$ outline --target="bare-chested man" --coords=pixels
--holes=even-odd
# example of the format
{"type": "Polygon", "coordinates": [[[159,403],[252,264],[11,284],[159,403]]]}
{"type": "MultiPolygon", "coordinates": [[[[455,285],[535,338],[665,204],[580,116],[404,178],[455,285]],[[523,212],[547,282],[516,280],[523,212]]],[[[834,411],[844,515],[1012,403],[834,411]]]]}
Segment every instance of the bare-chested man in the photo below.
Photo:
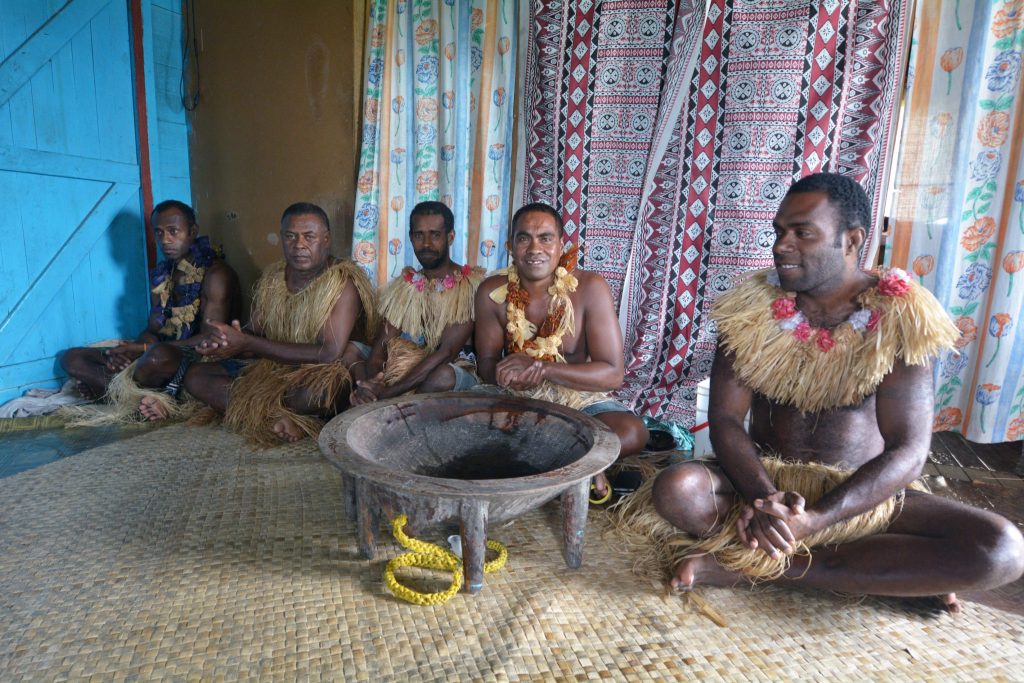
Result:
{"type": "MultiPolygon", "coordinates": [[[[62,367],[78,382],[83,393],[93,397],[103,396],[112,377],[135,362],[132,378],[141,387],[177,393],[183,375],[194,357],[190,350],[209,327],[206,321],[225,322],[237,317],[241,305],[237,276],[205,236],[200,238],[194,210],[178,200],[168,200],[156,205],[151,216],[152,231],[164,258],[150,273],[151,310],[146,329],[132,342],[124,342],[110,349],[70,348],[61,359],[62,367]]],[[[129,409],[140,408],[146,417],[151,417],[152,399],[142,398],[142,406],[134,405],[129,409]]]]}
{"type": "Polygon", "coordinates": [[[263,446],[281,440],[291,442],[316,433],[321,425],[319,418],[332,416],[346,403],[349,392],[348,365],[358,357],[343,357],[350,340],[365,340],[375,326],[372,286],[362,269],[350,261],[331,258],[331,238],[328,216],[319,206],[301,202],[287,207],[281,218],[281,238],[284,260],[268,267],[256,286],[250,322],[243,328],[236,319],[229,325],[210,321],[213,331],[196,349],[220,361],[193,365],[185,376],[185,386],[189,393],[225,415],[225,423],[263,446]]]}
{"type": "MultiPolygon", "coordinates": [[[[523,206],[512,219],[510,242],[511,265],[507,274],[492,275],[481,284],[476,296],[475,344],[480,380],[503,387],[515,394],[554,401],[582,411],[605,423],[620,439],[622,456],[639,452],[647,441],[648,431],[641,419],[604,393],[619,389],[623,381],[624,369],[622,336],[609,285],[598,273],[575,270],[575,261],[559,266],[563,256],[562,220],[557,210],[540,203],[523,206]]],[[[602,473],[593,483],[597,496],[604,497],[609,482],[602,473]]]]}
{"type": "Polygon", "coordinates": [[[407,267],[380,295],[379,309],[383,322],[367,361],[356,361],[351,368],[356,387],[351,396],[352,404],[360,404],[401,395],[408,392],[466,391],[478,382],[469,362],[456,362],[473,333],[474,295],[484,271],[452,262],[448,253],[454,238],[454,217],[450,209],[442,202],[428,201],[417,204],[410,213],[409,241],[422,268],[418,271],[407,267]]]}
{"type": "MultiPolygon", "coordinates": [[[[702,537],[733,531],[739,543],[777,559],[791,552],[797,543],[894,498],[920,475],[930,447],[933,404],[932,374],[928,358],[955,338],[955,331],[932,297],[899,271],[863,272],[857,262],[871,214],[867,195],[853,180],[833,174],[818,174],[799,181],[789,191],[775,216],[774,270],[761,272],[721,298],[714,314],[719,327],[719,345],[711,375],[709,418],[717,463],[683,463],[663,471],[654,484],[653,501],[659,514],[680,530],[702,537]],[[760,458],[769,452],[789,461],[826,463],[852,472],[813,504],[796,491],[779,490],[760,458]],[[736,505],[742,508],[734,530],[721,528],[724,514],[736,505]],[[751,412],[749,435],[743,425],[748,408],[751,412]]],[[[1004,518],[938,496],[911,491],[878,533],[839,545],[814,547],[811,556],[796,555],[780,581],[791,580],[807,586],[851,593],[898,596],[940,596],[953,612],[959,609],[955,591],[987,589],[1018,579],[1024,570],[1024,545],[1019,531],[1004,518]]],[[[742,573],[725,571],[713,554],[686,558],[676,566],[673,585],[684,590],[698,584],[731,585],[744,581],[742,573]]]]}

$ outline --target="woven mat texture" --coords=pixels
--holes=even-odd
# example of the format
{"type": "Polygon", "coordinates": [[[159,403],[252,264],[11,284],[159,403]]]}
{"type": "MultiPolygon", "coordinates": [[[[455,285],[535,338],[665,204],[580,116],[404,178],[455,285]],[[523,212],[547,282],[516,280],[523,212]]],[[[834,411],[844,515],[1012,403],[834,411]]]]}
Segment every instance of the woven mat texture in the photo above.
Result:
{"type": "MultiPolygon", "coordinates": [[[[310,441],[257,452],[221,428],[170,426],[0,480],[0,680],[320,680],[656,680],[701,678],[711,680],[817,679],[846,680],[1019,680],[1024,674],[1024,626],[1018,616],[970,603],[961,617],[935,616],[917,603],[874,599],[856,600],[789,589],[763,591],[708,589],[702,594],[730,623],[721,629],[676,597],[666,598],[630,573],[630,558],[606,546],[592,523],[583,568],[570,571],[561,559],[558,505],[553,503],[488,533],[510,548],[508,567],[488,577],[479,596],[458,595],[446,605],[430,608],[401,603],[387,592],[381,580],[383,564],[400,550],[383,531],[377,560],[365,561],[357,553],[353,526],[344,517],[340,478],[310,441]]],[[[421,578],[438,589],[447,582],[421,578]]]]}

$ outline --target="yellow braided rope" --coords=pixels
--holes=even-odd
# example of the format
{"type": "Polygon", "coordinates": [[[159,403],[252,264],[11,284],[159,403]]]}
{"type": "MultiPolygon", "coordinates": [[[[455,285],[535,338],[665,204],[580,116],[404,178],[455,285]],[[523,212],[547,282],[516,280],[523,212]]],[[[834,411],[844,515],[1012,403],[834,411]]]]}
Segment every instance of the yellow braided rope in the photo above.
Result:
{"type": "MultiPolygon", "coordinates": [[[[463,567],[462,560],[452,552],[437,545],[412,538],[404,533],[403,528],[408,521],[406,515],[398,515],[392,522],[392,532],[397,541],[404,547],[414,552],[403,553],[389,561],[384,571],[384,580],[387,587],[396,597],[411,603],[421,605],[436,605],[445,603],[459,591],[463,582],[463,567]],[[446,590],[432,593],[421,593],[401,584],[394,575],[397,568],[414,567],[451,571],[453,575],[452,583],[446,590]]],[[[499,553],[495,559],[485,563],[484,573],[494,573],[504,566],[508,558],[508,551],[500,542],[487,540],[486,547],[499,553]]]]}
{"type": "MultiPolygon", "coordinates": [[[[612,494],[612,489],[610,481],[606,483],[607,485],[606,493],[598,499],[591,497],[589,499],[590,504],[599,505],[606,503],[611,498],[612,494]]],[[[592,483],[589,490],[596,491],[596,486],[592,483]]]]}

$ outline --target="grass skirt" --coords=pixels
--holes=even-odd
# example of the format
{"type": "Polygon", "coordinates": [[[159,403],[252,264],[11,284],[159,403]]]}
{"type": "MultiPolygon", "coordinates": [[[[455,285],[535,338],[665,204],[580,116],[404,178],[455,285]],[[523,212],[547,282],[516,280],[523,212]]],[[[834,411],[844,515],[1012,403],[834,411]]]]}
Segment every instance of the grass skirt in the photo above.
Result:
{"type": "MultiPolygon", "coordinates": [[[[720,527],[710,537],[698,538],[678,530],[656,512],[653,505],[652,494],[655,477],[649,477],[636,492],[624,498],[612,508],[614,531],[638,557],[634,569],[641,575],[664,578],[671,576],[678,564],[685,559],[710,554],[726,569],[742,574],[753,582],[779,579],[790,566],[792,556],[786,554],[775,560],[759,549],[751,550],[742,544],[737,536],[736,523],[743,509],[739,501],[728,510],[720,527]]],[[[812,548],[838,545],[883,532],[902,507],[904,495],[902,491],[895,496],[866,512],[835,524],[810,536],[797,544],[794,554],[812,557],[812,548]]],[[[798,491],[809,507],[851,475],[850,471],[816,463],[791,463],[772,458],[764,458],[762,462],[779,491],[798,491]]]]}
{"type": "Polygon", "coordinates": [[[280,364],[264,359],[250,365],[232,385],[224,425],[242,434],[256,446],[267,447],[280,444],[281,440],[272,430],[273,425],[283,417],[288,417],[308,436],[316,439],[324,423],[320,415],[298,414],[284,405],[285,398],[291,391],[300,389],[306,392],[310,401],[317,405],[326,406],[323,415],[331,412],[340,392],[347,391],[351,385],[351,378],[347,368],[340,362],[294,366],[280,364]]]}
{"type": "Polygon", "coordinates": [[[66,406],[60,409],[58,414],[66,418],[66,427],[86,427],[147,422],[138,409],[143,398],[150,398],[162,406],[166,415],[166,420],[174,422],[187,419],[196,409],[199,404],[182,388],[180,401],[162,390],[142,387],[134,381],[134,373],[138,361],[136,360],[111,378],[105,396],[107,404],[93,404],[74,406],[66,406]]]}

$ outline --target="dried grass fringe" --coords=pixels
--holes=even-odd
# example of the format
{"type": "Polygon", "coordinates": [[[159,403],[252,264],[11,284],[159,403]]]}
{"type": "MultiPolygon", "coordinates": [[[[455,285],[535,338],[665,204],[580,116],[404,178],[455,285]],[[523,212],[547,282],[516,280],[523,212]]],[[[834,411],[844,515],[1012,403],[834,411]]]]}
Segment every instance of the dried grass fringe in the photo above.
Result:
{"type": "Polygon", "coordinates": [[[105,396],[108,404],[90,404],[74,406],[63,406],[57,413],[66,419],[66,426],[70,428],[142,423],[148,420],[138,411],[142,398],[150,397],[161,405],[167,414],[166,421],[175,422],[187,419],[200,404],[182,389],[180,400],[160,390],[141,387],[133,380],[137,361],[133,362],[110,379],[105,396]]]}
{"type": "Polygon", "coordinates": [[[606,400],[610,397],[609,393],[576,390],[545,380],[534,389],[519,391],[509,390],[510,394],[527,398],[547,401],[568,407],[576,410],[580,410],[596,403],[606,400]]]}
{"type": "Polygon", "coordinates": [[[398,329],[414,338],[424,337],[427,348],[433,350],[439,346],[444,329],[450,325],[472,322],[474,318],[474,295],[484,276],[483,269],[476,268],[460,280],[456,286],[449,290],[438,291],[428,288],[421,292],[411,283],[405,281],[402,275],[394,278],[381,295],[379,307],[381,316],[398,329]]]}
{"type": "Polygon", "coordinates": [[[291,390],[300,388],[309,393],[309,398],[320,405],[333,405],[340,392],[352,386],[349,371],[340,361],[326,364],[287,366],[264,359],[249,366],[231,386],[227,411],[223,421],[224,425],[242,434],[252,443],[260,447],[279,445],[282,441],[271,429],[281,417],[289,417],[308,437],[317,438],[324,422],[319,416],[298,414],[284,406],[284,398],[291,390]]]}
{"type": "MultiPolygon", "coordinates": [[[[611,508],[612,535],[637,557],[634,567],[635,573],[651,578],[668,579],[683,559],[710,554],[726,569],[742,574],[755,582],[779,579],[790,566],[791,556],[773,559],[760,550],[750,550],[739,541],[735,526],[742,507],[737,503],[728,511],[719,531],[710,537],[700,539],[680,531],[658,515],[653,506],[652,493],[655,477],[649,477],[634,494],[623,498],[611,508]]],[[[793,463],[765,457],[762,462],[779,490],[798,491],[810,506],[850,476],[852,472],[817,463],[793,463]]],[[[866,512],[828,527],[799,543],[794,554],[810,557],[812,548],[823,546],[835,546],[884,531],[902,507],[905,494],[901,493],[866,512]]]]}
{"type": "Polygon", "coordinates": [[[421,347],[409,340],[401,337],[394,337],[388,341],[386,361],[384,367],[384,380],[387,385],[393,385],[402,379],[424,358],[430,353],[428,347],[421,347]]]}
{"type": "Polygon", "coordinates": [[[268,267],[254,288],[253,307],[265,337],[277,341],[295,343],[313,343],[318,340],[332,309],[349,281],[354,284],[363,308],[362,316],[365,339],[373,340],[379,321],[373,287],[362,268],[350,260],[342,259],[328,266],[319,276],[298,292],[293,293],[288,291],[285,279],[285,262],[278,262],[268,267]]]}
{"type": "Polygon", "coordinates": [[[743,383],[774,401],[793,406],[804,412],[814,412],[857,404],[872,393],[898,359],[909,365],[922,365],[944,348],[952,348],[960,333],[935,297],[920,285],[912,282],[910,289],[904,296],[884,297],[873,287],[857,297],[862,308],[879,309],[883,312],[875,331],[862,334],[848,324],[839,325],[832,334],[836,345],[827,352],[820,351],[814,342],[799,342],[791,331],[783,330],[773,317],[771,303],[786,292],[765,282],[768,271],[760,271],[719,298],[712,309],[720,340],[726,349],[735,356],[734,369],[743,383]]]}

